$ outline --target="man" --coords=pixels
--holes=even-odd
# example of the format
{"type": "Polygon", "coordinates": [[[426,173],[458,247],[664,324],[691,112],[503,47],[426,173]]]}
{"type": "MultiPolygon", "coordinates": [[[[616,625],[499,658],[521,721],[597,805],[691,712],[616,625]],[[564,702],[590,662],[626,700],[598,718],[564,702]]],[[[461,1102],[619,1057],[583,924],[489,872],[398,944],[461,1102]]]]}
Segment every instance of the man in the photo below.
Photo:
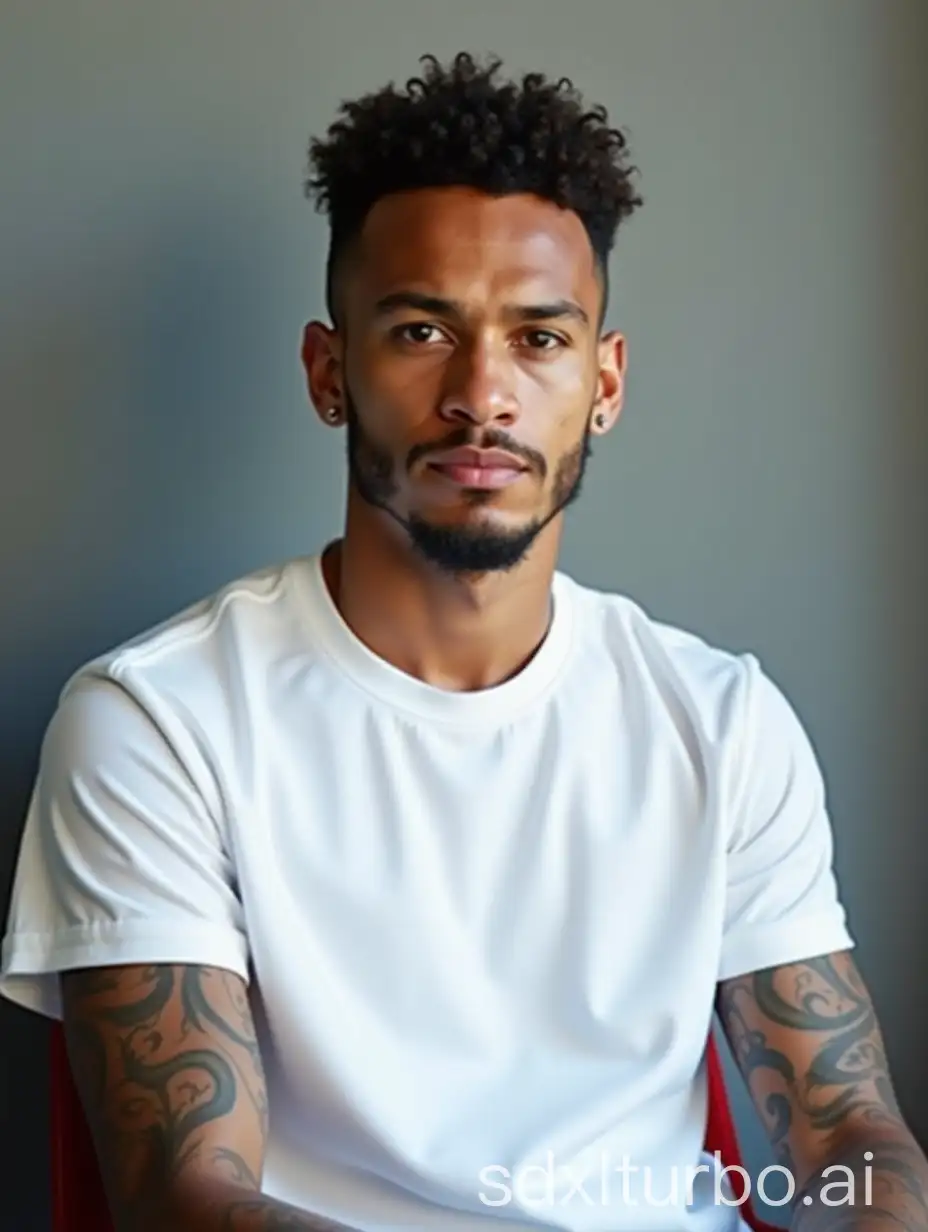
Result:
{"type": "Polygon", "coordinates": [[[703,1156],[706,1040],[716,1008],[795,1191],[796,1228],[925,1229],[928,1168],[895,1102],[874,1010],[859,974],[832,870],[832,837],[816,758],[791,707],[751,655],[728,654],[652,618],[628,598],[583,588],[555,568],[565,510],[577,496],[592,441],[614,427],[622,405],[627,353],[621,335],[603,331],[609,254],[618,225],[639,206],[624,138],[566,82],[499,80],[500,65],[460,56],[446,68],[427,58],[423,77],[351,103],[313,151],[310,190],[331,221],[327,323],[310,324],[302,347],[310,397],[325,425],[346,431],[350,481],[343,537],[314,555],[255,573],[83,668],[68,684],[47,733],[19,863],[2,971],[6,996],[62,1020],[119,1232],[338,1230],[737,1229],[742,1212],[724,1202],[716,1163],[703,1156]]]}

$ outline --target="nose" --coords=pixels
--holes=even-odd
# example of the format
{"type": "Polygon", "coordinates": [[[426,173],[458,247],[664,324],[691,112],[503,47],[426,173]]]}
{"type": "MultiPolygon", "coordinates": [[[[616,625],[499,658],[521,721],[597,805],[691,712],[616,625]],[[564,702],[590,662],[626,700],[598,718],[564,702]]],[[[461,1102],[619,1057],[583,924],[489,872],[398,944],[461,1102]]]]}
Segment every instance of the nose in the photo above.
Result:
{"type": "Polygon", "coordinates": [[[519,406],[514,387],[514,377],[511,361],[494,346],[484,342],[475,342],[470,348],[458,350],[448,367],[446,383],[439,408],[439,415],[446,423],[458,425],[510,427],[519,419],[519,406]]]}

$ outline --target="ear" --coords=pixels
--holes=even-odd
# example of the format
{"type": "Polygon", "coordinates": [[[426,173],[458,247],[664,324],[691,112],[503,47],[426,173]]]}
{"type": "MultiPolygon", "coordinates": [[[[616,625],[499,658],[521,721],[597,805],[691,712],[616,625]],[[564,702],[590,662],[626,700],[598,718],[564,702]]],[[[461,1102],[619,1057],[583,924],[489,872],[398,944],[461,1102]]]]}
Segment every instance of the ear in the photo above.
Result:
{"type": "Polygon", "coordinates": [[[602,337],[598,345],[598,371],[596,397],[592,408],[591,431],[596,435],[604,435],[615,425],[622,411],[627,363],[626,340],[620,333],[613,331],[602,337]]]}
{"type": "Polygon", "coordinates": [[[319,321],[312,321],[305,326],[302,339],[301,354],[310,399],[321,420],[329,426],[342,424],[344,416],[344,388],[341,338],[337,331],[319,321]]]}

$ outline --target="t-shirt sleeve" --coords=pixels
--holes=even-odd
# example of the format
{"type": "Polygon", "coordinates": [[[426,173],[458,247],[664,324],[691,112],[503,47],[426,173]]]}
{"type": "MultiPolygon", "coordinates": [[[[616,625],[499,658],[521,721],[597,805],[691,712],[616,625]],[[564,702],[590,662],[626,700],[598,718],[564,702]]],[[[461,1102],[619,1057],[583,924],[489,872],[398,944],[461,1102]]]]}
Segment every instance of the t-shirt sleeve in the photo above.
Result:
{"type": "Polygon", "coordinates": [[[204,964],[228,969],[247,979],[247,950],[241,906],[235,888],[234,871],[216,801],[209,798],[207,770],[120,684],[104,675],[87,675],[65,691],[46,732],[18,856],[0,971],[0,995],[53,1018],[61,1015],[58,974],[66,969],[140,963],[204,964]]]}
{"type": "Polygon", "coordinates": [[[724,979],[775,966],[854,947],[834,872],[834,842],[822,772],[810,740],[793,707],[752,656],[744,656],[746,690],[736,754],[730,767],[729,786],[730,826],[728,836],[726,906],[719,978],[724,979]]]}

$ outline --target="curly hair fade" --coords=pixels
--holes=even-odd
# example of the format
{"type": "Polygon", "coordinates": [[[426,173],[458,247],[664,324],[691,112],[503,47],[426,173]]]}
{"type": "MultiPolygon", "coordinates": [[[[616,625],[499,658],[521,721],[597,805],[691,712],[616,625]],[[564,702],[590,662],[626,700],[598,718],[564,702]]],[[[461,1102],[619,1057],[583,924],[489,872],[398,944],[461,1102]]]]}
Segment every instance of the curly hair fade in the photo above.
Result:
{"type": "Polygon", "coordinates": [[[459,53],[447,67],[430,55],[420,58],[425,70],[399,90],[392,82],[379,91],[342,104],[325,137],[312,140],[306,193],[330,219],[330,245],[326,276],[327,305],[334,320],[334,284],[341,257],[359,233],[369,210],[381,198],[392,193],[427,187],[465,186],[494,195],[529,192],[576,213],[585,227],[604,280],[618,225],[643,202],[632,185],[637,169],[627,163],[627,140],[621,131],[610,127],[604,107],[587,107],[569,79],[550,80],[541,73],[528,73],[519,81],[497,81],[502,61],[494,56],[482,65],[467,53],[459,53]]]}

